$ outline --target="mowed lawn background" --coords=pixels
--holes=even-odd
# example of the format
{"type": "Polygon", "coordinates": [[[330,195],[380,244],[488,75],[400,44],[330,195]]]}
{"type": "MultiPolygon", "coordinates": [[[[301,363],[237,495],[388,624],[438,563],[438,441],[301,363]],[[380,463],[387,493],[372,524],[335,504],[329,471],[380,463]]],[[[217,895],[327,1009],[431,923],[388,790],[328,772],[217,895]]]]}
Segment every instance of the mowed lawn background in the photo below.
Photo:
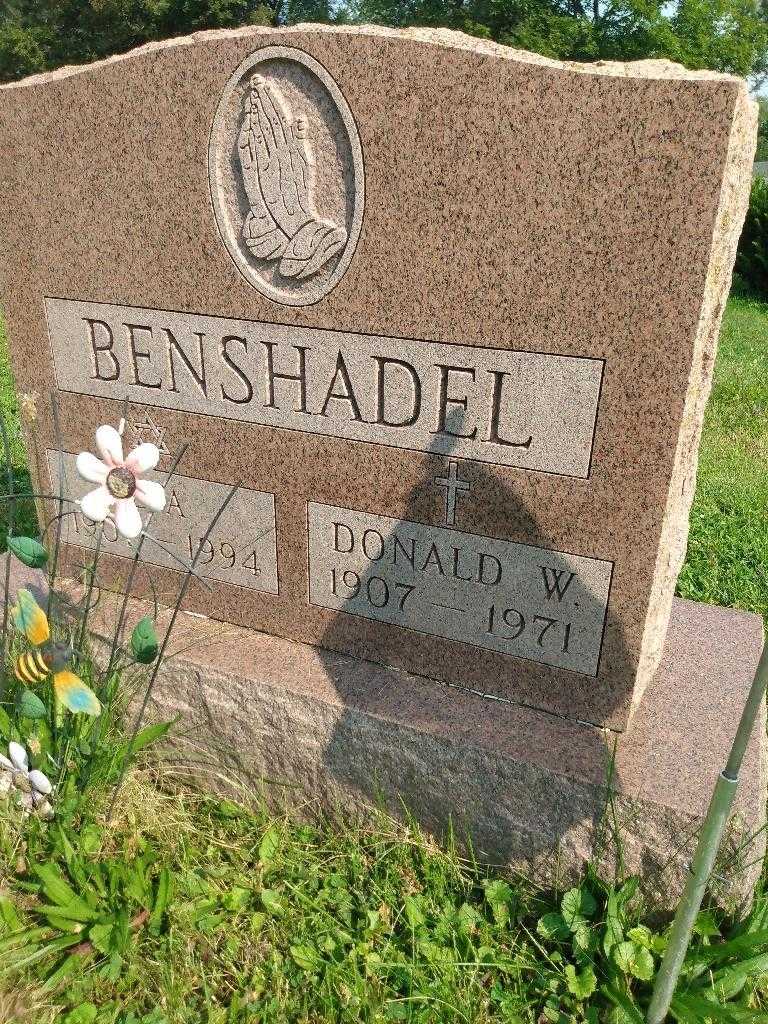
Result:
{"type": "Polygon", "coordinates": [[[722,328],[712,392],[706,413],[686,561],[678,582],[678,594],[694,600],[759,612],[768,624],[768,304],[735,291],[727,305],[722,328]]]}

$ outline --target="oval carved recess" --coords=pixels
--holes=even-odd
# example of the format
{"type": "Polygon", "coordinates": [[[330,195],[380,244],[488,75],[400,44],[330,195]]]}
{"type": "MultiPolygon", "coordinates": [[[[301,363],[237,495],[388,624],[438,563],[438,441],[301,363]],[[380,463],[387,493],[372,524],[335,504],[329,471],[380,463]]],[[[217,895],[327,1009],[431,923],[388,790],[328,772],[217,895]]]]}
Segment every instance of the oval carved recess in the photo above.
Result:
{"type": "Polygon", "coordinates": [[[295,306],[313,304],[335,288],[351,262],[360,233],[364,206],[364,166],[359,136],[349,106],[328,71],[311,56],[293,47],[269,46],[255,51],[239,65],[225,86],[213,122],[209,144],[208,168],[213,207],[221,239],[242,275],[265,296],[278,303],[295,306]]]}

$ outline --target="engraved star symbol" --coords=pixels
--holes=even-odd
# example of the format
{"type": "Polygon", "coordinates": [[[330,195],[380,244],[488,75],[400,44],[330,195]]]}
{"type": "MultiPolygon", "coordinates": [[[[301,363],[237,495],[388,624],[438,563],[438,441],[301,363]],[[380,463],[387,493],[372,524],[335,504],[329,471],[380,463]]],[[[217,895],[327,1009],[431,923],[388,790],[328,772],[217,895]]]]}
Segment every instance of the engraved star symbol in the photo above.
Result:
{"type": "Polygon", "coordinates": [[[165,444],[164,439],[166,428],[161,426],[155,422],[151,414],[147,412],[145,421],[131,424],[133,434],[138,441],[148,441],[154,443],[160,451],[162,457],[170,457],[170,452],[165,444]]]}

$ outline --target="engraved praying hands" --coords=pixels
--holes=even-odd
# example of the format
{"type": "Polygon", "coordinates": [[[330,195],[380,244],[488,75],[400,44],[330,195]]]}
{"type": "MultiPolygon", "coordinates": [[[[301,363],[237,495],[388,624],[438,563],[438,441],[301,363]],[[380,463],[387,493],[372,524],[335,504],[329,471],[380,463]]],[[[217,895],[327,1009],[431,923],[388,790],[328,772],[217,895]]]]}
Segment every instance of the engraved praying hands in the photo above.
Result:
{"type": "Polygon", "coordinates": [[[292,119],[278,90],[259,76],[254,76],[243,102],[244,117],[238,143],[244,186],[251,207],[243,226],[243,238],[250,252],[259,259],[279,260],[278,271],[282,276],[299,280],[312,276],[345,246],[348,236],[343,228],[319,216],[314,201],[313,155],[306,140],[306,120],[302,117],[292,119]]]}

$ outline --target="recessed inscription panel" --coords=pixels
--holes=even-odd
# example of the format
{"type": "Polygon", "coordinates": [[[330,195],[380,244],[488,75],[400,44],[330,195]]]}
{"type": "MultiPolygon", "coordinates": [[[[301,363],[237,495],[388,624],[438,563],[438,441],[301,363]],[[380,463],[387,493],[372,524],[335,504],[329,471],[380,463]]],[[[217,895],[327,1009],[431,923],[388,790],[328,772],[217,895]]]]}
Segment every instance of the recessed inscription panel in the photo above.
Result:
{"type": "MultiPolygon", "coordinates": [[[[278,587],[274,494],[242,488],[236,493],[203,548],[198,565],[200,575],[224,582],[277,595],[278,587]]],[[[167,503],[165,511],[153,516],[148,537],[142,546],[141,561],[182,571],[195,555],[205,530],[230,489],[226,484],[175,475],[166,487],[167,503]]],[[[98,528],[79,512],[66,519],[66,541],[88,548],[95,548],[98,528]]],[[[96,485],[82,480],[77,473],[74,454],[64,453],[64,496],[80,499],[96,485]]],[[[106,522],[101,547],[104,552],[131,558],[136,548],[118,535],[113,525],[106,522]]],[[[47,454],[53,493],[58,493],[59,453],[49,450],[47,454]]],[[[166,473],[147,473],[149,478],[165,483],[166,473]]],[[[148,514],[139,504],[146,525],[148,514]]]]}
{"type": "Polygon", "coordinates": [[[122,400],[127,394],[133,402],[397,447],[576,477],[588,477],[604,362],[596,359],[375,336],[80,301],[48,298],[46,308],[58,387],[65,391],[122,400]]]}
{"type": "Polygon", "coordinates": [[[310,502],[308,506],[309,584],[310,603],[511,655],[595,676],[597,672],[613,563],[606,561],[310,502]]]}

